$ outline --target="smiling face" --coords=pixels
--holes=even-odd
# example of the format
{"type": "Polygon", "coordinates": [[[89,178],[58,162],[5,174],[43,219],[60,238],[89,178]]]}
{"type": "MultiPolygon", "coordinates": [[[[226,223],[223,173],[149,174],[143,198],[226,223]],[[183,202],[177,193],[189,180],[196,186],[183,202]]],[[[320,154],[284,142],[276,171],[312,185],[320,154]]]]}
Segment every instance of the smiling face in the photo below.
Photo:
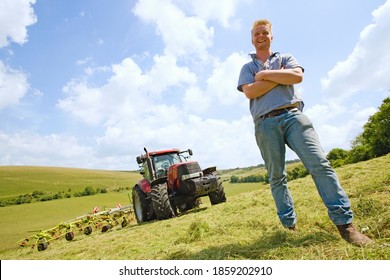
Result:
{"type": "Polygon", "coordinates": [[[266,51],[270,49],[271,43],[273,38],[272,33],[271,26],[269,25],[259,25],[255,27],[254,27],[252,31],[252,43],[256,49],[256,50],[261,51],[266,51]]]}

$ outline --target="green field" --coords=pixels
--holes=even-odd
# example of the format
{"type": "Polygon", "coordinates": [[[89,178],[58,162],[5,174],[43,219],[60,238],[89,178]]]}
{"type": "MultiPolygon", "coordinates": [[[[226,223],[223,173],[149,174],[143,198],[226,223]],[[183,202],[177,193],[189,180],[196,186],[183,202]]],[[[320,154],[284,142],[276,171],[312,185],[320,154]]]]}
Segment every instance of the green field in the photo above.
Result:
{"type": "MultiPolygon", "coordinates": [[[[375,240],[375,245],[361,248],[350,245],[340,238],[335,227],[330,221],[311,178],[307,177],[290,182],[290,188],[295,201],[298,218],[298,229],[295,233],[284,229],[279,223],[268,185],[256,183],[229,184],[228,179],[231,175],[248,176],[254,169],[222,171],[228,202],[211,207],[207,198],[203,198],[200,208],[190,211],[183,215],[169,220],[152,222],[141,225],[132,224],[124,228],[116,228],[106,233],[96,232],[89,236],[78,235],[71,243],[63,239],[52,242],[46,251],[40,252],[17,248],[16,241],[26,236],[29,230],[47,229],[59,223],[89,212],[94,206],[105,207],[114,207],[119,203],[125,205],[130,203],[127,196],[128,190],[82,197],[78,197],[4,207],[0,207],[1,223],[0,235],[2,239],[0,249],[1,259],[153,259],[161,260],[174,259],[362,259],[389,260],[390,254],[390,155],[336,169],[342,184],[350,198],[355,215],[355,225],[375,240]]],[[[105,181],[104,185],[117,187],[132,186],[140,177],[138,173],[106,171],[110,179],[88,180],[87,172],[101,172],[84,170],[82,180],[78,180],[77,174],[80,170],[67,169],[68,179],[61,180],[81,189],[85,188],[85,181],[94,186],[99,181],[105,181]]],[[[0,178],[1,197],[17,196],[22,193],[36,190],[36,176],[29,188],[29,177],[24,175],[22,192],[16,191],[18,183],[4,190],[3,174],[0,178]]],[[[54,180],[58,177],[49,174],[51,169],[43,169],[43,173],[54,180]]],[[[4,176],[9,183],[11,176],[4,176]]],[[[63,188],[69,188],[68,184],[63,183],[63,188]]],[[[22,173],[27,174],[26,166],[22,173]]]]}
{"type": "Polygon", "coordinates": [[[94,170],[69,168],[51,167],[15,166],[14,166],[0,166],[0,199],[6,199],[13,198],[26,193],[31,193],[35,191],[50,192],[50,193],[65,192],[69,191],[73,193],[84,189],[89,186],[95,188],[106,188],[109,190],[113,190],[121,188],[131,188],[140,177],[139,173],[133,172],[94,170]]]}

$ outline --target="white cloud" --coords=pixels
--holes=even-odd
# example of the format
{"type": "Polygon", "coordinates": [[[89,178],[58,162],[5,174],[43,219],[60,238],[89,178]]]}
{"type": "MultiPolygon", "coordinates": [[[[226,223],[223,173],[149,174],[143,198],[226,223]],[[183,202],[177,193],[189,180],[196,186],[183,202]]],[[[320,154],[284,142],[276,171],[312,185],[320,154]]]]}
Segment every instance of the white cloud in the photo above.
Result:
{"type": "Polygon", "coordinates": [[[21,132],[13,134],[7,134],[1,131],[0,132],[0,165],[41,165],[70,166],[89,167],[94,165],[88,161],[91,159],[92,152],[91,148],[80,145],[75,137],[54,134],[46,135],[41,135],[25,132],[21,132]]]}
{"type": "Polygon", "coordinates": [[[14,105],[18,103],[23,97],[27,92],[29,88],[29,86],[26,75],[22,72],[12,69],[8,68],[0,59],[0,110],[6,107],[14,105]]]}
{"type": "Polygon", "coordinates": [[[241,95],[236,90],[239,73],[241,69],[242,65],[248,61],[248,57],[241,55],[237,53],[232,53],[225,61],[216,65],[211,76],[207,80],[207,94],[218,97],[218,102],[223,105],[231,105],[238,102],[243,99],[241,95]]]}
{"type": "Polygon", "coordinates": [[[194,76],[187,67],[181,67],[177,66],[175,57],[167,56],[154,56],[154,65],[149,72],[144,73],[136,63],[131,58],[126,58],[119,64],[112,65],[112,76],[108,79],[107,83],[100,87],[93,87],[89,86],[87,81],[72,80],[63,89],[64,93],[68,96],[63,99],[59,100],[58,105],[60,108],[88,124],[97,125],[103,121],[114,122],[119,119],[131,117],[132,118],[138,118],[147,114],[152,117],[155,111],[155,107],[161,99],[161,94],[169,88],[183,84],[193,84],[196,80],[195,74],[194,76]]]}
{"type": "MultiPolygon", "coordinates": [[[[36,0],[2,0],[0,3],[0,48],[7,46],[11,42],[22,44],[27,41],[27,31],[26,27],[35,23],[37,20],[32,7],[36,0]]],[[[6,107],[18,104],[20,100],[24,97],[30,87],[27,80],[26,74],[21,71],[12,69],[6,65],[0,59],[0,110],[6,107]]]]}
{"type": "Polygon", "coordinates": [[[197,87],[190,87],[185,91],[185,95],[183,99],[183,103],[184,109],[188,112],[198,114],[204,113],[210,109],[212,98],[200,89],[197,87]]]}
{"type": "Polygon", "coordinates": [[[195,14],[199,17],[206,20],[217,20],[222,26],[226,28],[231,27],[237,27],[240,23],[236,20],[231,20],[235,14],[237,6],[243,0],[225,0],[222,5],[220,1],[201,0],[193,0],[189,1],[189,7],[188,12],[191,12],[195,14]]]}
{"type": "Polygon", "coordinates": [[[0,48],[6,46],[11,42],[14,42],[20,44],[24,44],[27,40],[27,31],[26,27],[35,23],[36,23],[37,19],[34,13],[32,6],[37,1],[33,0],[2,0],[0,3],[0,48]]]}
{"type": "Polygon", "coordinates": [[[373,17],[373,23],[367,26],[360,34],[360,38],[354,49],[347,59],[337,63],[333,69],[328,72],[327,76],[321,80],[322,88],[331,97],[335,99],[342,99],[350,96],[359,91],[375,91],[388,89],[390,85],[390,37],[386,35],[390,33],[390,1],[388,0],[381,6],[372,13],[373,17]]]}
{"type": "Polygon", "coordinates": [[[326,105],[316,105],[309,109],[306,114],[310,117],[314,124],[316,130],[321,139],[321,142],[325,151],[328,152],[332,149],[338,147],[336,148],[351,149],[351,141],[356,138],[356,136],[362,132],[364,124],[367,123],[369,117],[375,113],[378,110],[372,107],[365,108],[357,104],[352,104],[349,108],[351,110],[342,110],[342,107],[337,108],[326,105]],[[335,121],[331,121],[334,117],[335,121]]]}
{"type": "Polygon", "coordinates": [[[156,55],[154,58],[154,65],[150,71],[146,74],[149,78],[149,84],[143,89],[152,94],[158,94],[166,90],[167,88],[175,86],[182,83],[187,84],[193,84],[196,82],[196,78],[195,74],[191,72],[190,68],[183,66],[181,67],[177,65],[177,61],[176,57],[172,55],[158,56],[156,55]]]}
{"type": "Polygon", "coordinates": [[[136,4],[133,12],[144,21],[156,24],[157,33],[161,36],[165,45],[165,54],[178,56],[196,55],[205,60],[207,56],[207,48],[212,46],[214,34],[214,28],[208,28],[205,20],[192,16],[186,16],[184,12],[175,5],[169,0],[139,0],[136,4]]]}

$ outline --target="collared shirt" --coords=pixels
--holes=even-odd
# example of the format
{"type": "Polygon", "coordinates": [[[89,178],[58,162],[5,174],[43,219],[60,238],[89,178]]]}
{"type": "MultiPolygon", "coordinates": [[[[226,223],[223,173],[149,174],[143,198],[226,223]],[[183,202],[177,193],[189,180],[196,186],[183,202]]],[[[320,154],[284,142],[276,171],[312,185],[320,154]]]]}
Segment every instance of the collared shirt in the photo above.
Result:
{"type": "MultiPolygon", "coordinates": [[[[285,107],[289,105],[298,104],[300,109],[303,110],[303,101],[300,97],[299,94],[295,89],[293,85],[283,85],[279,84],[267,93],[259,97],[250,100],[250,111],[254,121],[261,116],[266,114],[278,108],[285,107]]],[[[250,54],[252,60],[243,66],[240,73],[237,89],[243,93],[242,86],[246,84],[250,84],[254,82],[254,78],[257,72],[264,70],[294,69],[298,67],[303,68],[291,54],[282,54],[275,52],[269,57],[265,63],[264,63],[256,58],[256,54],[250,54]]]]}

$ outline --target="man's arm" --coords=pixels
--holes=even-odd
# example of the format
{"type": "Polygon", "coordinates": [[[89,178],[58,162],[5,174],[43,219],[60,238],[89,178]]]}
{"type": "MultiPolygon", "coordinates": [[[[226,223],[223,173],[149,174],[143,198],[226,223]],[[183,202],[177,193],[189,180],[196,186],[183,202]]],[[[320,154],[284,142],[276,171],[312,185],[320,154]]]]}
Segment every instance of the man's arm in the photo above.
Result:
{"type": "Polygon", "coordinates": [[[302,68],[298,67],[291,69],[269,70],[263,70],[259,72],[255,76],[255,82],[248,84],[242,85],[242,90],[248,99],[253,99],[261,96],[265,94],[275,87],[279,84],[286,85],[291,85],[300,83],[303,79],[303,73],[302,68]]]}
{"type": "Polygon", "coordinates": [[[278,85],[279,84],[271,81],[260,80],[249,84],[242,85],[242,90],[248,99],[253,99],[261,96],[265,94],[278,85]]]}
{"type": "Polygon", "coordinates": [[[300,83],[303,79],[303,72],[302,68],[298,67],[291,69],[269,70],[265,70],[258,72],[255,76],[255,81],[270,81],[278,84],[287,85],[291,85],[300,83]]]}

